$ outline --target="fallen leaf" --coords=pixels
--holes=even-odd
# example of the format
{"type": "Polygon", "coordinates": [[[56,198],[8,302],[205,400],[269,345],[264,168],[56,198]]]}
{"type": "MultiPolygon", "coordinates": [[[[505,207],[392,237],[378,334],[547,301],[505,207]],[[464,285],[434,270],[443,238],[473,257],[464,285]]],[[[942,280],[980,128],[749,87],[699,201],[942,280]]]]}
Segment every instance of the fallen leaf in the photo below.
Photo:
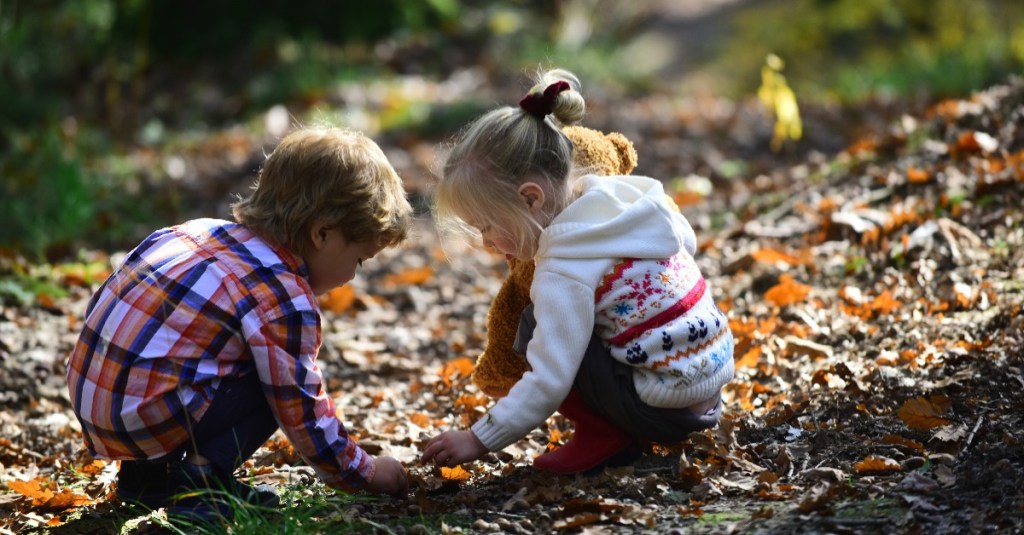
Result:
{"type": "Polygon", "coordinates": [[[350,309],[355,300],[355,292],[352,287],[348,285],[344,285],[333,289],[319,298],[320,307],[336,314],[340,314],[350,309]]]}
{"type": "Polygon", "coordinates": [[[468,377],[472,374],[474,367],[473,360],[467,357],[462,357],[448,361],[445,365],[440,375],[445,385],[450,388],[453,384],[453,375],[456,379],[468,377]]]}
{"type": "Polygon", "coordinates": [[[855,471],[859,473],[870,472],[899,471],[901,469],[899,463],[892,459],[873,455],[869,455],[863,460],[854,464],[855,471]]]}
{"type": "Polygon", "coordinates": [[[912,166],[907,167],[907,178],[909,183],[914,184],[923,184],[929,182],[933,176],[929,171],[912,166]]]}
{"type": "Polygon", "coordinates": [[[8,487],[25,496],[31,498],[33,507],[46,510],[64,510],[93,503],[93,499],[88,496],[80,494],[69,488],[55,492],[49,488],[52,483],[38,479],[27,481],[13,480],[8,482],[8,487]]]}
{"type": "Polygon", "coordinates": [[[949,398],[943,395],[933,395],[929,398],[919,397],[908,400],[899,410],[897,414],[912,430],[926,431],[949,424],[949,420],[941,417],[951,406],[951,402],[949,398]]]}
{"type": "Polygon", "coordinates": [[[788,274],[782,274],[779,283],[768,290],[764,295],[765,299],[775,305],[780,307],[804,301],[810,292],[810,286],[805,285],[794,281],[792,276],[788,274]]]}
{"type": "Polygon", "coordinates": [[[419,268],[409,268],[396,273],[386,275],[382,280],[382,284],[389,286],[402,286],[413,285],[417,286],[425,284],[433,278],[434,274],[434,270],[429,266],[424,266],[419,268]]]}
{"type": "Polygon", "coordinates": [[[468,481],[472,475],[460,466],[456,466],[451,468],[445,467],[441,467],[441,475],[443,479],[454,481],[468,481]]]}

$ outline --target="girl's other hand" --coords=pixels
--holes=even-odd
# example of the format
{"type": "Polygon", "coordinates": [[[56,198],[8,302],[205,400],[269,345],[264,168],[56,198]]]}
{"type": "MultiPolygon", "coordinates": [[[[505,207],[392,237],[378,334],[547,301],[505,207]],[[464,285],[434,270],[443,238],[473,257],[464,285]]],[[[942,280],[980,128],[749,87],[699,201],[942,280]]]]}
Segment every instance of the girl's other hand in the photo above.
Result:
{"type": "Polygon", "coordinates": [[[486,447],[469,429],[459,431],[448,431],[434,437],[430,440],[424,450],[421,460],[424,464],[432,461],[439,466],[451,467],[478,459],[489,451],[486,447]]]}

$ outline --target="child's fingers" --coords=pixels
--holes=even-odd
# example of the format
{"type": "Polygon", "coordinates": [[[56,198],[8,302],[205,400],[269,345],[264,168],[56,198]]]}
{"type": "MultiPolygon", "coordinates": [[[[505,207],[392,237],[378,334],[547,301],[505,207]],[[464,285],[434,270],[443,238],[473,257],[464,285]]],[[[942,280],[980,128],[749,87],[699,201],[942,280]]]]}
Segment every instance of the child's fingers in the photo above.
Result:
{"type": "Polygon", "coordinates": [[[436,457],[442,448],[441,442],[437,439],[440,437],[433,437],[424,449],[421,459],[423,463],[429,462],[436,457]]]}

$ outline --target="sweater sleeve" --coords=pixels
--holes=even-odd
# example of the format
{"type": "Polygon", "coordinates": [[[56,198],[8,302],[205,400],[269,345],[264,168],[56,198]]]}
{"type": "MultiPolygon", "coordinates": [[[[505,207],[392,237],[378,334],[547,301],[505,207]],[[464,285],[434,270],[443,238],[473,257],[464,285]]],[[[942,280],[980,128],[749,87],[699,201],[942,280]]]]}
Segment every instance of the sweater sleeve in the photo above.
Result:
{"type": "Polygon", "coordinates": [[[324,389],[323,377],[315,361],[320,344],[319,317],[315,310],[294,310],[265,323],[249,339],[260,380],[270,406],[282,430],[298,453],[318,474],[326,485],[347,492],[354,492],[363,488],[374,477],[375,467],[374,459],[356,444],[336,415],[335,405],[324,389]]]}
{"type": "Polygon", "coordinates": [[[485,416],[472,426],[472,431],[490,451],[499,450],[522,438],[552,415],[571,389],[593,331],[594,321],[594,298],[593,289],[580,282],[556,273],[537,271],[531,291],[537,325],[527,349],[527,358],[532,368],[510,390],[507,396],[499,400],[485,416]]]}

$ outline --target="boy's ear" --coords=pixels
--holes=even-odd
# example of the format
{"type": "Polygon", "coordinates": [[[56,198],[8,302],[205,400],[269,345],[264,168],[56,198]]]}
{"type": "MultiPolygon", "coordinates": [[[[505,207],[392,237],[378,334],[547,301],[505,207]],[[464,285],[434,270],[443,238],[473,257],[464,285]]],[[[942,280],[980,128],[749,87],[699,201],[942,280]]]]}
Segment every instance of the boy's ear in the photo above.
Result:
{"type": "Polygon", "coordinates": [[[533,182],[526,182],[519,187],[519,193],[524,200],[529,210],[534,213],[539,212],[543,207],[545,200],[545,194],[543,188],[539,185],[533,182]]]}
{"type": "Polygon", "coordinates": [[[322,248],[327,239],[327,234],[330,227],[322,221],[317,221],[312,226],[310,231],[311,233],[310,239],[314,249],[318,250],[322,248]]]}

